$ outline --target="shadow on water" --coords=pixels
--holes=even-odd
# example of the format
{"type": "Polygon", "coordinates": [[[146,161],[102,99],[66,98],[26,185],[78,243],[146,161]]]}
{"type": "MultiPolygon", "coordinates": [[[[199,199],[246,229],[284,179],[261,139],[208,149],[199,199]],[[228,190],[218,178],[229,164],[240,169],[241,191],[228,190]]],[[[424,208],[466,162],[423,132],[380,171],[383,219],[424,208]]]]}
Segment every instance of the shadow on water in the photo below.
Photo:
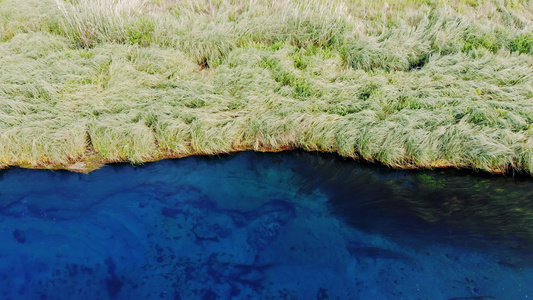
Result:
{"type": "Polygon", "coordinates": [[[505,176],[454,169],[438,170],[397,170],[370,163],[358,162],[333,155],[314,155],[307,153],[298,152],[289,154],[301,162],[298,172],[310,187],[318,187],[328,195],[332,212],[354,227],[367,231],[384,233],[402,240],[409,236],[423,237],[427,240],[431,239],[456,245],[464,245],[487,249],[504,254],[508,251],[521,251],[528,255],[522,263],[528,262],[533,265],[533,178],[527,175],[505,176]]]}

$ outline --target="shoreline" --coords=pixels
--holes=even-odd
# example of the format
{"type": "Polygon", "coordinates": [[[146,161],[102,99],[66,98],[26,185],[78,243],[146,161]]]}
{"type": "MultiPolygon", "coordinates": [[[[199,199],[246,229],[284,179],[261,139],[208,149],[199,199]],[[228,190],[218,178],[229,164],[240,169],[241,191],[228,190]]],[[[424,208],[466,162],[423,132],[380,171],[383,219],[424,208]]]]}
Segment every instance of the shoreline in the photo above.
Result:
{"type": "Polygon", "coordinates": [[[374,164],[398,170],[425,170],[448,169],[454,169],[474,173],[497,175],[505,176],[511,174],[521,176],[527,176],[532,174],[515,168],[511,166],[506,170],[498,169],[491,170],[477,169],[467,165],[457,165],[442,163],[436,163],[428,165],[405,164],[403,165],[388,165],[382,162],[376,160],[363,158],[357,155],[348,156],[344,156],[335,151],[326,151],[314,149],[306,149],[299,147],[284,146],[274,149],[270,147],[260,148],[241,148],[237,150],[220,152],[206,153],[172,154],[160,154],[154,157],[141,161],[134,162],[127,160],[108,160],[93,153],[92,155],[86,156],[74,161],[70,164],[66,165],[50,163],[24,164],[0,165],[0,171],[9,169],[14,167],[39,170],[49,170],[54,171],[59,170],[70,171],[70,172],[87,174],[97,170],[105,166],[120,163],[128,163],[133,166],[156,162],[167,159],[178,159],[190,157],[200,157],[205,156],[214,157],[222,155],[231,155],[249,151],[265,153],[275,153],[289,151],[298,151],[311,152],[328,155],[333,155],[343,159],[353,159],[354,161],[374,164]]]}

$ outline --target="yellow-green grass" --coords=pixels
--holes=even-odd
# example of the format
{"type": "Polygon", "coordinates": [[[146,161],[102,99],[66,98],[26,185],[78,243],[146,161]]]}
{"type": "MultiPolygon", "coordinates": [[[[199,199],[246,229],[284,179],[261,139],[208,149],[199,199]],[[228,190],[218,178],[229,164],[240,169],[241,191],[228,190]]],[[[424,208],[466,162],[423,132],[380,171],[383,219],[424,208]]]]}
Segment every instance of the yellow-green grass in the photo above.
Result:
{"type": "Polygon", "coordinates": [[[466,167],[494,172],[514,170],[533,173],[533,2],[488,0],[424,1],[304,0],[220,0],[216,1],[64,0],[26,1],[0,0],[0,167],[13,166],[59,168],[88,172],[106,162],[129,161],[134,163],[199,154],[215,154],[246,150],[275,151],[298,148],[313,151],[336,152],[343,156],[364,158],[396,167],[466,167]]]}

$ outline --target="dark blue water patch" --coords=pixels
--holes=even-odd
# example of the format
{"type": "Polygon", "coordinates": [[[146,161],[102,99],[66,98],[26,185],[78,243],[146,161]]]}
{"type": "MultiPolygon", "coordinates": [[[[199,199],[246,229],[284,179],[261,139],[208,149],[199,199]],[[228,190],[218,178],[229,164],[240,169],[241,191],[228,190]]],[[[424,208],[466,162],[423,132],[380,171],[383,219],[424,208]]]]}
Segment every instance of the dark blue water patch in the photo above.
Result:
{"type": "Polygon", "coordinates": [[[393,170],[379,166],[362,164],[357,168],[353,168],[342,159],[333,159],[319,156],[311,166],[318,169],[315,174],[329,174],[317,180],[330,197],[329,202],[334,213],[351,225],[359,229],[385,235],[399,243],[410,243],[422,240],[427,243],[444,243],[478,250],[496,255],[502,265],[520,267],[531,266],[533,262],[533,214],[533,188],[531,178],[523,175],[507,176],[473,173],[462,170],[414,171],[393,170]],[[343,173],[342,177],[327,171],[334,170],[338,174],[343,173]]]}
{"type": "Polygon", "coordinates": [[[297,152],[270,154],[248,152],[222,158],[190,158],[162,161],[141,166],[111,165],[89,174],[77,174],[61,171],[13,169],[0,172],[0,299],[455,299],[522,299],[533,296],[532,240],[533,182],[530,178],[495,176],[454,171],[400,171],[338,158],[334,156],[297,152]]]}

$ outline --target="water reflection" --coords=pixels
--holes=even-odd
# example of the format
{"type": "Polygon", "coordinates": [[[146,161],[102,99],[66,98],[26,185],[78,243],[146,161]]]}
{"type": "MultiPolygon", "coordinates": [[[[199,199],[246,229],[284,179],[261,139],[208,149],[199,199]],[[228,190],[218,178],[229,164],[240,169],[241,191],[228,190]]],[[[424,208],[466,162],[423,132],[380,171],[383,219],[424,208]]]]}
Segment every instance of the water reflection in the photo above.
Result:
{"type": "Polygon", "coordinates": [[[393,170],[379,166],[364,163],[358,164],[337,157],[317,156],[311,157],[305,154],[295,154],[303,162],[301,174],[308,177],[308,181],[328,194],[333,211],[350,224],[360,229],[375,230],[391,234],[403,231],[410,234],[425,235],[431,232],[439,231],[440,235],[428,235],[447,239],[452,242],[457,239],[462,243],[474,244],[488,241],[512,248],[518,247],[531,251],[533,243],[533,180],[525,176],[510,177],[501,175],[478,174],[467,171],[449,170],[419,171],[393,170]]]}

